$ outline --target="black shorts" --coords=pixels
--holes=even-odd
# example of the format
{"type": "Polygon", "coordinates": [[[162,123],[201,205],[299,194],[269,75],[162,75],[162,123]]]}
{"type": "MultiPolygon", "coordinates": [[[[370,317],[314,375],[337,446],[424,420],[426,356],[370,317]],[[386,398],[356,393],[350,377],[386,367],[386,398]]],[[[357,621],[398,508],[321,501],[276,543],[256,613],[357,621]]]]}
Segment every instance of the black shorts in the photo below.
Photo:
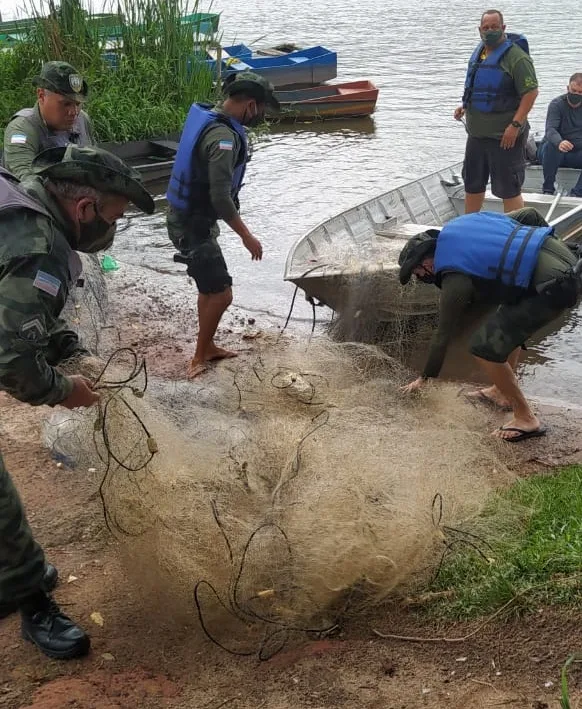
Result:
{"type": "Polygon", "coordinates": [[[490,178],[492,194],[501,199],[510,199],[520,195],[525,176],[525,148],[527,140],[527,130],[518,137],[513,148],[506,150],[501,147],[499,138],[477,138],[469,136],[467,140],[462,174],[466,193],[479,194],[485,192],[490,178]]]}
{"type": "Polygon", "coordinates": [[[232,286],[232,279],[228,271],[227,266],[217,239],[219,231],[215,221],[198,217],[189,217],[169,208],[167,216],[167,225],[170,238],[173,243],[188,260],[187,274],[195,280],[199,293],[207,295],[221,293],[232,286]]]}

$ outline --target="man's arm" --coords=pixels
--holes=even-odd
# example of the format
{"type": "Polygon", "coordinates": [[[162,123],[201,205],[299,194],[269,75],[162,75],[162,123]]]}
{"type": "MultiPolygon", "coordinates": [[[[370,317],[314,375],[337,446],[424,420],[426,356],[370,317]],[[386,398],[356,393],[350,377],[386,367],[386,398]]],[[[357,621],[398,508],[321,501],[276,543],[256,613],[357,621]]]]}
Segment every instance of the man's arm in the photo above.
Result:
{"type": "Polygon", "coordinates": [[[260,259],[262,255],[262,249],[260,243],[252,234],[240,216],[232,197],[232,182],[238,154],[239,140],[228,127],[220,125],[214,128],[208,132],[202,147],[205,151],[208,167],[208,174],[211,203],[219,218],[226,222],[228,226],[240,236],[243,243],[254,259],[260,259]]]}
{"type": "Polygon", "coordinates": [[[16,117],[6,127],[4,139],[4,155],[3,159],[5,168],[21,180],[31,175],[31,165],[33,160],[40,150],[40,143],[38,137],[28,121],[25,117],[16,117]]]}
{"type": "Polygon", "coordinates": [[[546,118],[545,139],[556,147],[562,142],[563,138],[560,133],[561,123],[561,117],[560,102],[554,99],[549,104],[546,118]]]}
{"type": "Polygon", "coordinates": [[[422,373],[422,378],[437,378],[441,370],[449,344],[457,333],[463,316],[473,301],[475,290],[471,278],[465,274],[457,273],[450,273],[443,276],[440,302],[438,327],[431,340],[428,357],[422,373]]]}
{"type": "Polygon", "coordinates": [[[47,354],[53,328],[58,327],[58,315],[66,297],[66,282],[67,274],[46,255],[39,255],[15,260],[4,267],[0,284],[0,387],[21,401],[36,405],[47,404],[51,406],[63,402],[73,391],[73,382],[48,363],[47,354]]]}

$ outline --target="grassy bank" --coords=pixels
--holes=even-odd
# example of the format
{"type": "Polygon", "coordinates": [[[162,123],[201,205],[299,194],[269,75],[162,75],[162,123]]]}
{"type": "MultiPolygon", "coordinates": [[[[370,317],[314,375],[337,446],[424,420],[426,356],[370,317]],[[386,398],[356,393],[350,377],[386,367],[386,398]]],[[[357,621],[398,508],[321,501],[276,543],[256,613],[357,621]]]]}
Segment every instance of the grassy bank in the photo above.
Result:
{"type": "Polygon", "coordinates": [[[128,141],[179,131],[193,101],[210,100],[214,97],[213,78],[200,59],[200,51],[215,38],[198,33],[196,28],[180,22],[181,17],[198,11],[198,3],[190,4],[185,0],[121,0],[117,6],[119,40],[107,42],[94,18],[83,9],[77,0],[63,0],[58,8],[51,0],[48,16],[43,17],[33,8],[28,13],[36,17],[36,25],[25,40],[0,54],[0,125],[3,129],[13,114],[21,108],[34,105],[35,96],[31,81],[45,60],[62,60],[70,62],[85,76],[90,87],[90,99],[86,107],[94,121],[99,141],[128,141]]]}
{"type": "Polygon", "coordinates": [[[567,604],[582,607],[582,466],[573,466],[546,476],[537,476],[522,480],[492,501],[475,528],[470,528],[479,538],[468,538],[480,550],[457,541],[452,552],[446,556],[432,590],[453,592],[451,598],[434,605],[430,612],[449,617],[462,618],[491,614],[509,603],[508,611],[529,611],[544,605],[567,604]]]}

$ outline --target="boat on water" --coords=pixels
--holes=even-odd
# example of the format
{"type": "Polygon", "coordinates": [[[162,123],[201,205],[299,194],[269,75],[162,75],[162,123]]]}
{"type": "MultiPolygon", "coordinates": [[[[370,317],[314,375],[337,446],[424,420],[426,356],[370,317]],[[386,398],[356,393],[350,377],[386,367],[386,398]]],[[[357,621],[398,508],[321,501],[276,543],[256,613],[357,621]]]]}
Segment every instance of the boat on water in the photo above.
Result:
{"type": "MultiPolygon", "coordinates": [[[[381,322],[395,321],[404,316],[435,314],[438,307],[438,290],[413,279],[405,288],[399,284],[398,256],[408,239],[428,229],[441,226],[451,219],[464,213],[464,189],[461,177],[462,162],[460,162],[417,180],[393,189],[324,221],[299,239],[290,250],[285,264],[284,279],[295,284],[304,291],[306,298],[324,304],[340,315],[349,318],[364,314],[366,319],[381,322]]],[[[565,240],[582,240],[582,198],[566,196],[576,181],[580,170],[560,169],[557,178],[560,190],[556,196],[542,194],[542,167],[528,164],[523,188],[525,205],[536,208],[555,228],[556,233],[565,240]]],[[[503,212],[503,202],[487,190],[483,210],[503,212]]]]}
{"type": "Polygon", "coordinates": [[[279,120],[290,120],[295,121],[334,118],[343,118],[369,116],[374,112],[379,92],[378,88],[369,81],[355,81],[346,83],[330,84],[313,87],[288,91],[276,91],[275,96],[280,101],[281,112],[275,117],[279,120]]]}
{"type": "Polygon", "coordinates": [[[275,88],[288,87],[315,86],[337,77],[337,53],[320,46],[311,47],[275,56],[254,56],[251,49],[244,45],[234,45],[234,46],[208,50],[209,58],[207,63],[214,75],[218,73],[218,62],[220,62],[220,73],[223,79],[232,74],[247,71],[251,71],[264,77],[270,81],[275,88]]]}
{"type": "Polygon", "coordinates": [[[99,147],[108,150],[122,159],[137,170],[141,174],[143,181],[146,186],[169,179],[173,167],[178,146],[179,134],[162,138],[118,143],[110,142],[100,143],[99,147]]]}

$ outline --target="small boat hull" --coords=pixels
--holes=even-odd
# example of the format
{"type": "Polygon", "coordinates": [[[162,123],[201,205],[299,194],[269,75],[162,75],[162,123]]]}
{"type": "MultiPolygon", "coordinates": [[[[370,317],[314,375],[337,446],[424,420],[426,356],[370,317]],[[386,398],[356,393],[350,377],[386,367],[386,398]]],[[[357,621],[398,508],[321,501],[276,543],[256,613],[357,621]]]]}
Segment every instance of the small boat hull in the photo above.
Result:
{"type": "MultiPolygon", "coordinates": [[[[392,322],[408,316],[434,314],[438,308],[439,289],[413,280],[403,288],[399,282],[398,256],[409,238],[430,228],[441,226],[464,211],[464,190],[461,174],[462,163],[458,163],[373,198],[322,223],[300,238],[292,247],[286,261],[284,278],[303,290],[307,298],[325,304],[347,320],[392,322]]],[[[528,165],[524,194],[525,205],[537,208],[544,216],[551,214],[551,222],[559,238],[582,240],[582,198],[564,196],[559,198],[541,194],[541,169],[528,165]]],[[[503,211],[503,202],[487,191],[484,210],[503,211]]],[[[562,185],[573,184],[579,170],[560,170],[557,182],[562,185]]]]}
{"type": "Polygon", "coordinates": [[[207,64],[215,76],[217,72],[217,62],[220,57],[221,65],[221,74],[223,78],[235,73],[250,71],[258,74],[269,80],[275,88],[289,87],[316,86],[337,77],[337,54],[321,46],[312,47],[272,57],[254,57],[246,45],[237,45],[233,47],[224,47],[220,52],[210,51],[207,64]]]}
{"type": "Polygon", "coordinates": [[[379,92],[378,88],[369,81],[357,81],[288,91],[276,91],[275,94],[281,105],[281,112],[276,116],[280,120],[294,121],[332,118],[344,118],[368,116],[374,112],[379,92]]]}
{"type": "Polygon", "coordinates": [[[158,182],[169,179],[174,163],[178,145],[179,135],[174,135],[164,139],[133,141],[122,143],[101,143],[99,147],[106,149],[119,157],[139,172],[146,186],[158,182]]]}

